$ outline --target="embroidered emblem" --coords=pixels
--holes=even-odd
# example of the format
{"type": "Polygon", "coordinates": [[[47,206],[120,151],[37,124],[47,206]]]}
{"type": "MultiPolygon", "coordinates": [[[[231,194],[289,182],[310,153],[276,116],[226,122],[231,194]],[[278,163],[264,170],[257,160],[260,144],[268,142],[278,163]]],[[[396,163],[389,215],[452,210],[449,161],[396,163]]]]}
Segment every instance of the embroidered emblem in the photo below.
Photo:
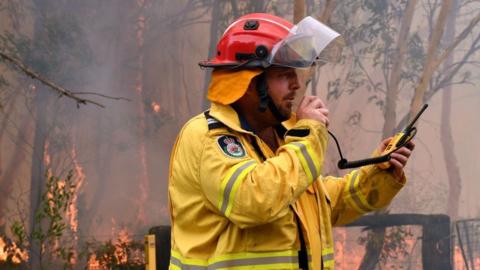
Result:
{"type": "Polygon", "coordinates": [[[242,145],[236,137],[231,136],[227,135],[224,135],[217,138],[217,142],[220,148],[227,156],[236,158],[240,158],[245,156],[245,151],[242,145]]]}

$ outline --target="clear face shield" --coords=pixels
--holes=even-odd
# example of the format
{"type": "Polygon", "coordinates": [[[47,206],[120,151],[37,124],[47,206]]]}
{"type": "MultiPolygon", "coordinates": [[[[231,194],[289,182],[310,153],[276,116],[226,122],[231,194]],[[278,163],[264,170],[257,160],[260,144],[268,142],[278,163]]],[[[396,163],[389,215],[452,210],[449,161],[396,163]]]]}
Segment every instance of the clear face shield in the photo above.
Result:
{"type": "Polygon", "coordinates": [[[340,36],[340,34],[313,18],[309,16],[302,20],[292,28],[286,38],[281,41],[274,46],[270,55],[269,61],[271,65],[278,66],[282,66],[296,68],[308,68],[315,64],[320,65],[330,62],[338,62],[344,45],[343,39],[340,36]]]}
{"type": "Polygon", "coordinates": [[[337,63],[340,59],[343,48],[346,44],[340,34],[310,16],[303,19],[296,25],[292,28],[286,38],[274,45],[269,61],[272,66],[279,66],[295,68],[301,86],[294,101],[293,109],[296,110],[307,89],[307,85],[315,73],[315,67],[321,66],[327,63],[337,63]]]}

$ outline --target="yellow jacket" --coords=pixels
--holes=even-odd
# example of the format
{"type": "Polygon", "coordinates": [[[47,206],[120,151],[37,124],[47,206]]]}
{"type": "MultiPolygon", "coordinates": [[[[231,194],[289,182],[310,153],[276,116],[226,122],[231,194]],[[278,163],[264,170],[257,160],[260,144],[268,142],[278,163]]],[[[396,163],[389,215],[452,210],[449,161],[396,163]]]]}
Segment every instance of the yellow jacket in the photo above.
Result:
{"type": "Polygon", "coordinates": [[[309,255],[309,269],[334,269],[332,226],[348,223],[366,212],[385,207],[400,189],[405,181],[397,182],[391,174],[374,166],[368,166],[339,178],[320,176],[327,142],[327,131],[323,124],[314,120],[287,121],[277,128],[279,147],[275,153],[256,135],[242,127],[238,115],[230,106],[213,103],[209,112],[192,118],[182,129],[172,150],[169,178],[169,195],[171,211],[172,237],[170,269],[299,269],[298,256],[300,241],[297,224],[301,224],[304,239],[309,255]]]}

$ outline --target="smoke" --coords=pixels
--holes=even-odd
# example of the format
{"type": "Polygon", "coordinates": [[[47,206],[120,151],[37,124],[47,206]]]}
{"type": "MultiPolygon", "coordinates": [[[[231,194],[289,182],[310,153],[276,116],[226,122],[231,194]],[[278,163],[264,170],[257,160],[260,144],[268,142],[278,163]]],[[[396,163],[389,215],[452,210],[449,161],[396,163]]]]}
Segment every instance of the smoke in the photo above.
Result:
{"type": "MultiPolygon", "coordinates": [[[[77,107],[76,102],[49,94],[48,107],[28,116],[34,127],[42,116],[46,118],[46,125],[43,132],[51,149],[53,174],[63,175],[69,170],[83,172],[82,181],[76,190],[73,231],[79,235],[81,241],[88,238],[111,239],[112,226],[125,227],[139,239],[153,226],[169,223],[167,191],[169,156],[176,136],[181,126],[189,117],[200,112],[204,89],[197,87],[203,83],[203,71],[195,64],[207,54],[208,41],[204,37],[208,30],[208,6],[199,1],[189,3],[146,1],[97,1],[24,3],[35,10],[24,16],[35,18],[24,23],[26,28],[34,30],[23,33],[31,39],[31,48],[24,58],[26,62],[46,77],[75,92],[94,92],[102,95],[126,98],[130,101],[109,99],[96,95],[80,95],[106,105],[105,110],[91,105],[77,107]],[[51,30],[41,35],[35,29],[51,30]]],[[[22,100],[16,104],[20,111],[36,111],[34,100],[22,100]]],[[[32,80],[27,80],[32,86],[32,94],[51,90],[32,80]]],[[[17,187],[29,187],[29,174],[21,173],[15,179],[23,183],[17,187]]],[[[2,148],[2,156],[11,157],[16,150],[12,147],[2,148]]],[[[13,197],[22,196],[22,200],[29,201],[17,188],[13,197]]],[[[15,205],[10,205],[9,210],[16,211],[15,205]]],[[[12,139],[19,132],[14,129],[12,139]]],[[[30,166],[27,161],[24,170],[30,166]]],[[[33,154],[29,151],[27,159],[33,154]]]]}
{"type": "MultiPolygon", "coordinates": [[[[91,105],[77,107],[73,101],[52,95],[45,111],[48,116],[45,129],[55,174],[64,174],[70,169],[76,170],[82,180],[75,199],[78,230],[79,242],[91,238],[102,240],[112,238],[112,227],[127,228],[135,239],[141,239],[150,227],[169,223],[167,189],[170,152],[181,127],[189,118],[201,112],[204,98],[204,72],[196,64],[208,56],[212,1],[161,1],[147,0],[115,1],[63,1],[43,0],[25,4],[44,3],[43,14],[49,15],[38,20],[48,21],[50,29],[57,29],[55,42],[44,42],[36,33],[34,13],[25,12],[26,21],[20,31],[32,39],[33,53],[25,55],[25,60],[48,78],[77,92],[94,92],[103,95],[126,98],[130,101],[110,99],[94,95],[83,95],[106,105],[105,110],[91,105]]],[[[346,80],[345,66],[354,66],[353,53],[339,65],[321,68],[317,93],[328,102],[330,110],[330,127],[340,140],[345,155],[350,159],[368,157],[380,141],[383,121],[382,109],[374,104],[373,90],[361,85],[351,88],[344,84],[339,87],[343,93],[332,93],[335,79],[346,80]],[[327,99],[338,94],[338,99],[327,99]]],[[[392,206],[392,212],[442,213],[446,212],[445,199],[448,188],[439,135],[440,123],[445,119],[439,119],[441,103],[439,94],[431,100],[429,109],[418,123],[417,148],[407,167],[408,185],[392,206]]],[[[476,171],[480,158],[479,123],[480,94],[474,85],[454,85],[451,125],[463,183],[459,213],[461,217],[480,217],[480,205],[476,198],[480,185],[476,171]]],[[[35,104],[33,97],[37,91],[51,91],[35,81],[19,76],[19,90],[27,93],[15,102],[16,110],[9,125],[4,126],[11,136],[3,136],[1,152],[2,170],[7,172],[11,160],[16,159],[19,130],[23,128],[34,134],[39,115],[35,115],[35,104]]],[[[18,164],[19,171],[14,178],[16,184],[13,195],[21,194],[29,201],[25,191],[30,185],[30,166],[33,161],[33,135],[23,138],[21,151],[26,158],[18,164]]],[[[398,116],[407,112],[411,95],[410,83],[405,85],[398,102],[398,116]]],[[[333,147],[327,152],[329,162],[325,170],[334,174],[344,174],[333,167],[339,157],[333,147]]],[[[270,1],[266,10],[276,12],[291,9],[290,1],[270,1]]],[[[225,3],[225,15],[219,23],[221,32],[232,18],[232,12],[225,3]]],[[[372,72],[372,80],[379,81],[382,74],[372,72]]],[[[6,208],[15,212],[16,205],[10,202],[6,208]]],[[[365,18],[351,18],[359,26],[365,18]]],[[[475,75],[479,67],[472,66],[470,72],[475,75]]],[[[468,50],[468,44],[463,44],[459,51],[468,50]]],[[[478,52],[470,61],[478,61],[478,52]]],[[[478,83],[478,77],[471,77],[473,83],[478,83]]]]}
{"type": "Polygon", "coordinates": [[[108,235],[114,218],[119,226],[126,226],[137,235],[145,234],[149,227],[169,223],[167,203],[168,157],[181,124],[194,113],[200,112],[201,89],[195,87],[199,82],[196,60],[189,45],[190,37],[186,37],[190,31],[176,22],[172,15],[188,16],[196,10],[185,11],[185,6],[180,3],[163,4],[147,0],[126,2],[87,2],[81,10],[86,17],[78,18],[89,44],[94,60],[83,72],[84,79],[80,85],[83,91],[97,92],[105,95],[126,97],[131,101],[102,100],[107,109],[86,107],[70,112],[75,116],[78,141],[81,145],[78,159],[84,162],[86,174],[85,187],[82,192],[84,205],[79,211],[80,227],[84,234],[97,236],[108,235]]]}

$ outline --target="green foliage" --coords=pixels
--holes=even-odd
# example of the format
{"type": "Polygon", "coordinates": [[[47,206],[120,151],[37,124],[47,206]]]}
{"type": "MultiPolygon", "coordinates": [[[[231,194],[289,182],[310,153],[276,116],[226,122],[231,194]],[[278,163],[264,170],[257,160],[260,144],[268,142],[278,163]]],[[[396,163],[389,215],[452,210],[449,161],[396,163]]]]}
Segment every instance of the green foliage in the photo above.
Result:
{"type": "Polygon", "coordinates": [[[74,83],[80,83],[87,67],[93,60],[92,52],[86,37],[86,35],[76,16],[64,10],[68,8],[68,3],[59,4],[54,8],[46,10],[38,7],[33,9],[35,31],[33,36],[27,36],[19,31],[13,32],[5,31],[0,34],[0,50],[18,59],[43,76],[51,79],[60,84],[74,83]]]}
{"type": "Polygon", "coordinates": [[[28,249],[34,242],[42,247],[39,256],[42,264],[40,269],[49,269],[47,266],[57,265],[62,264],[64,269],[68,269],[72,267],[71,260],[74,254],[73,247],[63,240],[67,232],[67,225],[65,221],[68,208],[70,207],[75,190],[75,185],[73,182],[73,171],[69,171],[66,177],[62,178],[46,174],[47,182],[46,180],[45,190],[42,194],[39,206],[35,214],[34,227],[32,232],[28,234],[25,228],[25,224],[20,221],[15,220],[11,226],[10,229],[17,245],[23,249],[28,249]]]}
{"type": "MultiPolygon", "coordinates": [[[[354,58],[353,65],[343,67],[348,69],[346,83],[340,86],[345,90],[341,92],[337,91],[329,92],[328,98],[338,99],[342,93],[352,94],[356,91],[364,91],[368,93],[367,100],[383,108],[386,90],[390,87],[389,83],[390,73],[394,67],[392,62],[397,52],[397,42],[401,20],[407,1],[364,0],[360,1],[347,1],[339,2],[335,13],[332,17],[332,27],[341,33],[346,41],[347,47],[344,51],[343,59],[354,58]]],[[[418,77],[422,70],[425,57],[425,51],[423,41],[420,34],[414,33],[408,37],[407,52],[401,74],[400,86],[412,88],[418,81],[418,77]]],[[[345,61],[340,62],[343,66],[345,61]]]]}
{"type": "Polygon", "coordinates": [[[405,62],[405,67],[404,71],[401,76],[402,80],[406,81],[406,84],[409,84],[413,88],[420,78],[421,72],[423,69],[424,62],[426,57],[425,49],[423,45],[423,41],[419,34],[420,33],[415,33],[410,37],[408,46],[407,55],[408,61],[405,62]]]}
{"type": "Polygon", "coordinates": [[[2,89],[2,87],[9,86],[9,83],[8,82],[3,75],[0,75],[0,89],[2,89]]]}
{"type": "Polygon", "coordinates": [[[9,85],[8,81],[6,80],[4,76],[0,74],[0,113],[1,113],[4,107],[4,102],[6,90],[5,90],[9,85]]]}
{"type": "Polygon", "coordinates": [[[25,269],[26,263],[20,254],[30,248],[34,243],[42,247],[39,255],[41,264],[40,269],[72,269],[85,263],[94,255],[100,265],[100,269],[126,269],[131,270],[144,269],[144,248],[143,241],[137,241],[131,240],[127,233],[120,233],[117,239],[103,242],[94,240],[86,242],[85,248],[75,256],[75,247],[72,240],[69,236],[70,231],[66,221],[67,212],[72,203],[72,199],[75,194],[75,186],[73,178],[73,171],[69,171],[66,177],[62,178],[47,174],[45,188],[42,194],[39,206],[35,214],[35,226],[32,232],[28,233],[23,221],[15,220],[10,227],[12,239],[8,238],[0,226],[0,237],[7,242],[4,250],[8,255],[7,260],[0,263],[0,269],[25,269]],[[73,257],[76,257],[77,265],[73,264],[73,257]]]}
{"type": "Polygon", "coordinates": [[[70,83],[79,83],[82,78],[80,71],[86,68],[88,64],[92,61],[92,54],[84,33],[75,16],[71,16],[70,13],[57,12],[53,12],[45,16],[40,16],[36,23],[42,25],[37,32],[35,39],[30,43],[29,50],[24,53],[25,63],[44,76],[51,78],[61,84],[70,83]]]}
{"type": "Polygon", "coordinates": [[[108,240],[106,242],[102,242],[94,240],[86,243],[86,253],[88,258],[94,256],[98,263],[101,269],[114,269],[131,270],[144,269],[144,246],[142,241],[131,241],[121,237],[117,237],[116,241],[108,240]]]}
{"type": "Polygon", "coordinates": [[[404,258],[410,255],[409,254],[407,240],[413,236],[411,229],[405,226],[395,226],[397,227],[392,227],[387,230],[384,237],[380,237],[379,235],[369,233],[365,236],[359,237],[357,241],[359,245],[366,245],[367,242],[371,242],[378,246],[383,246],[379,259],[379,263],[386,264],[389,259],[395,259],[404,258]]]}

